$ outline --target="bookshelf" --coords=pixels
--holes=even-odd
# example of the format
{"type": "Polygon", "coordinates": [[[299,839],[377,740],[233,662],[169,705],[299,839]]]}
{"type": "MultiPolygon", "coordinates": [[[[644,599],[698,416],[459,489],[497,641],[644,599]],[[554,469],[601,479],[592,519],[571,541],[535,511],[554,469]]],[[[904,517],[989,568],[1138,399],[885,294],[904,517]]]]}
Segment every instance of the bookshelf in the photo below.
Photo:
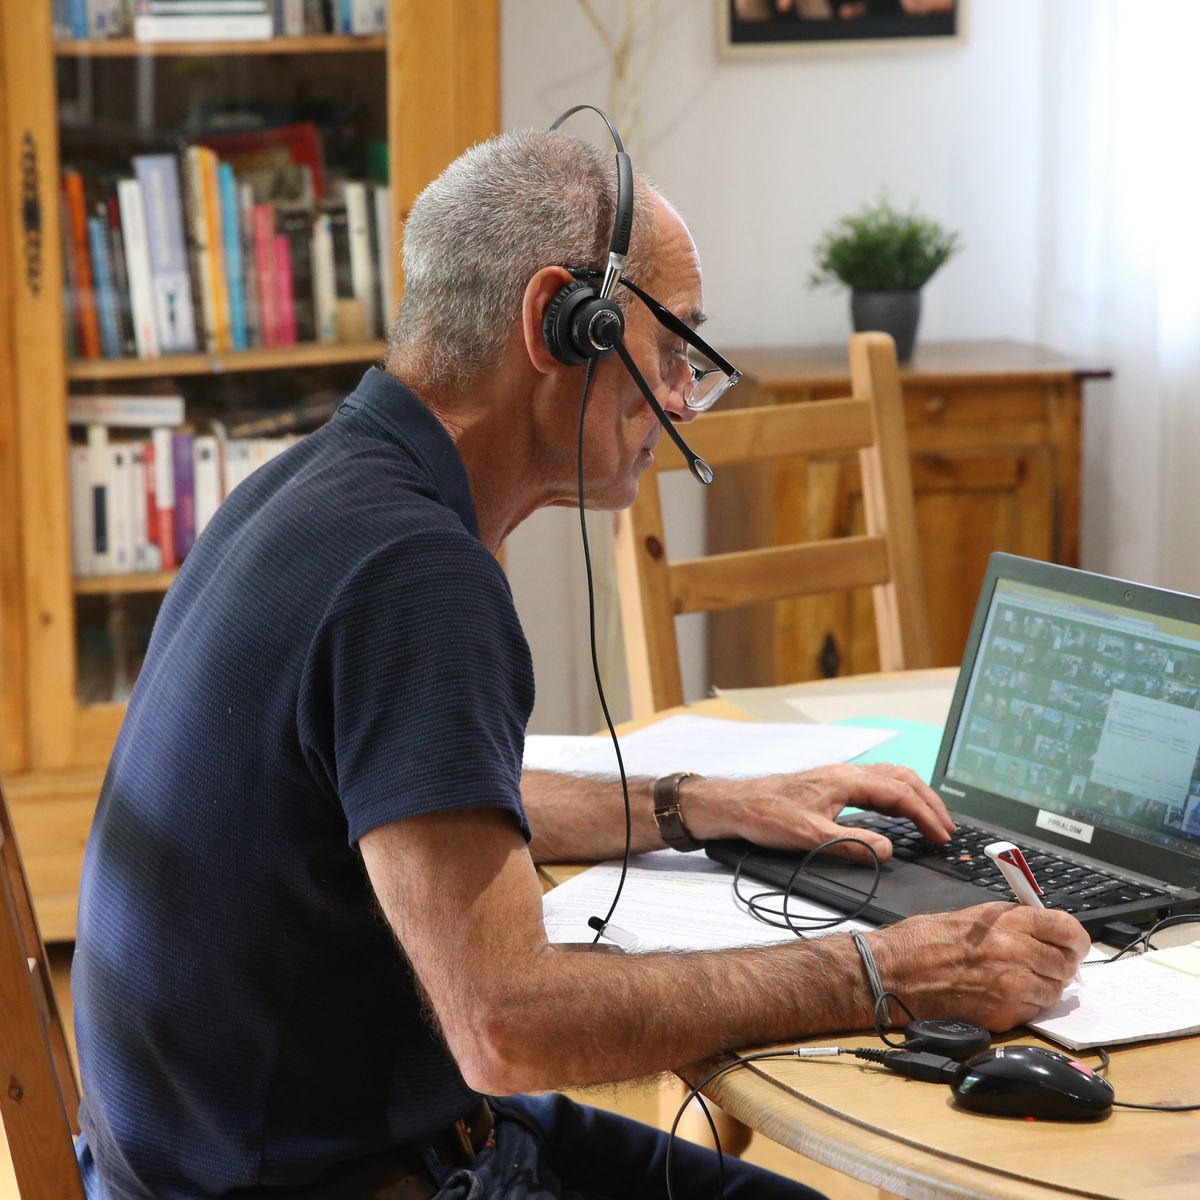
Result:
{"type": "MultiPolygon", "coordinates": [[[[0,290],[0,771],[14,814],[44,933],[55,941],[73,936],[79,867],[94,802],[125,708],[119,701],[81,699],[81,665],[87,634],[114,622],[150,620],[175,571],[77,577],[73,574],[67,394],[152,389],[172,381],[191,406],[193,394],[237,403],[248,394],[283,395],[308,376],[348,391],[363,368],[385,356],[385,343],[377,337],[141,358],[68,358],[59,184],[67,150],[82,143],[102,162],[128,97],[139,88],[152,89],[138,119],[168,123],[192,112],[185,103],[189,88],[207,101],[251,96],[284,104],[316,97],[355,103],[365,136],[386,143],[392,228],[398,232],[414,195],[458,153],[498,128],[499,0],[390,0],[385,36],[316,35],[244,42],[140,43],[126,38],[54,41],[50,4],[0,5],[0,278],[7,282],[0,290]]],[[[114,169],[128,170],[129,154],[114,150],[114,169]]],[[[398,265],[394,264],[393,295],[403,288],[398,265]]]]}

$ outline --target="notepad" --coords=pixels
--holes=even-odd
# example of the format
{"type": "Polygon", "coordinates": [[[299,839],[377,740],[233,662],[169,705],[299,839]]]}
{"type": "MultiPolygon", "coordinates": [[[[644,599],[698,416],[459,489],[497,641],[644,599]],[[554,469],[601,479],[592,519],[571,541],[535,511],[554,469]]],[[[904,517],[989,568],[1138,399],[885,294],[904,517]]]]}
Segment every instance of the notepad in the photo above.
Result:
{"type": "Polygon", "coordinates": [[[1075,1050],[1200,1033],[1200,941],[1185,946],[1161,950],[1112,962],[1084,963],[1082,985],[1070,983],[1058,1003],[1040,1012],[1028,1027],[1050,1039],[1075,1050]]]}

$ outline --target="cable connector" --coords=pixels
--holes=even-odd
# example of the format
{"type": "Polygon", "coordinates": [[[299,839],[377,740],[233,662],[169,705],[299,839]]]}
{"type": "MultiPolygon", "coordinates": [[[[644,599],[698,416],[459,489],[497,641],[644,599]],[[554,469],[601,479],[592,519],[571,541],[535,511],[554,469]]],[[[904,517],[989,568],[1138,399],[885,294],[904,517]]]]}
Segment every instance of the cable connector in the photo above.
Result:
{"type": "Polygon", "coordinates": [[[926,1052],[919,1052],[896,1050],[888,1051],[870,1048],[852,1050],[855,1057],[883,1065],[888,1069],[904,1076],[927,1082],[951,1083],[960,1069],[960,1064],[951,1058],[926,1052]]]}

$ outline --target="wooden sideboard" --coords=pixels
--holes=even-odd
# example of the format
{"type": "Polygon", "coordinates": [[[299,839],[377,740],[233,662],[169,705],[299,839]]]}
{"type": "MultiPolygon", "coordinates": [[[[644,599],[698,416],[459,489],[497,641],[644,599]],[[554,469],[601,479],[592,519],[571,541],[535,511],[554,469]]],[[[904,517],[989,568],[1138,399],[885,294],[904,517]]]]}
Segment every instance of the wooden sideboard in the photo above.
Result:
{"type": "MultiPolygon", "coordinates": [[[[923,344],[901,372],[935,665],[958,665],[989,553],[997,549],[1074,566],[1079,556],[1081,436],[1084,381],[1110,377],[1109,370],[1083,365],[1053,351],[1009,340],[923,344]]],[[[709,679],[716,686],[751,686],[877,670],[875,627],[869,591],[861,590],[708,616],[709,679]]],[[[856,462],[849,460],[783,462],[720,471],[707,496],[708,552],[831,536],[862,526],[861,491],[856,462]]],[[[732,349],[727,355],[748,377],[729,397],[736,404],[797,403],[848,394],[849,384],[845,346],[732,349]]]]}

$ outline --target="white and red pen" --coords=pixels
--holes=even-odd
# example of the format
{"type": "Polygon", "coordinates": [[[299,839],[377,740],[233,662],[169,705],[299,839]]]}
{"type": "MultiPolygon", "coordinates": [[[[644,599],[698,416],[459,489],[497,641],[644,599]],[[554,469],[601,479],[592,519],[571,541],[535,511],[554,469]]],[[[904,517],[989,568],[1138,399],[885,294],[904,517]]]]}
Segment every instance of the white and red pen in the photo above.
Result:
{"type": "MultiPolygon", "coordinates": [[[[1044,894],[1021,851],[1015,844],[1005,841],[996,841],[985,846],[984,852],[998,867],[1013,893],[1018,903],[1032,907],[1045,908],[1041,896],[1044,894]]],[[[1078,971],[1075,976],[1076,983],[1084,982],[1078,971]]]]}

